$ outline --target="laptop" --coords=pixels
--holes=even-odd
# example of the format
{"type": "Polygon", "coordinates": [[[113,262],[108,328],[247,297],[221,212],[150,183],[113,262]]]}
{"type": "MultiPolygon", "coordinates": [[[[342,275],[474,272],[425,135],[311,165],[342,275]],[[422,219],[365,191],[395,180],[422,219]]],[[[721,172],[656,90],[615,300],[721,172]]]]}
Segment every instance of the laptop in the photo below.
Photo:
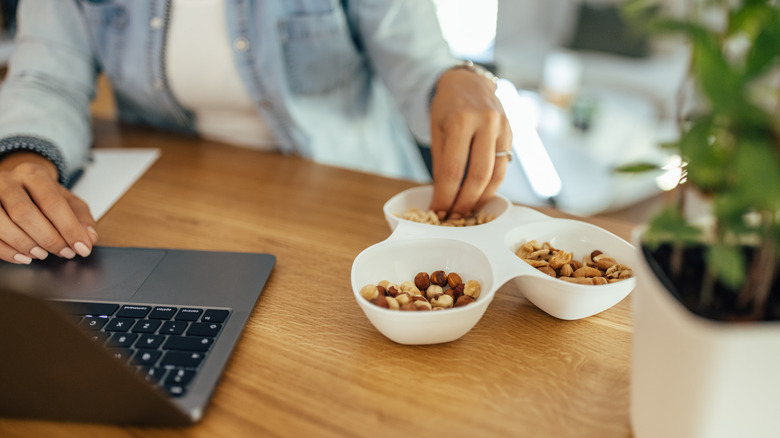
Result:
{"type": "Polygon", "coordinates": [[[187,426],[199,421],[249,317],[275,264],[275,256],[268,254],[96,246],[89,258],[69,260],[52,257],[26,265],[0,264],[0,416],[49,420],[163,426],[187,426]]]}

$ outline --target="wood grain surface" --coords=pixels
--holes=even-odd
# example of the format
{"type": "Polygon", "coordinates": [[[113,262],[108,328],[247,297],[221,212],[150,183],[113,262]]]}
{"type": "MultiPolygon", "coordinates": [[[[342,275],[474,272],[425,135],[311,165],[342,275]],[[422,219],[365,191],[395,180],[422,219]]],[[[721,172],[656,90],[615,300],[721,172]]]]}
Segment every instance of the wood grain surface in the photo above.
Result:
{"type": "MultiPolygon", "coordinates": [[[[275,253],[276,266],[201,424],[185,429],[159,429],[7,419],[0,419],[0,437],[82,437],[86,436],[147,437],[473,437],[496,436],[541,437],[625,437],[631,435],[628,411],[631,329],[629,298],[597,315],[577,321],[558,320],[537,309],[511,284],[502,287],[478,324],[460,340],[441,345],[405,346],[393,343],[374,329],[357,305],[350,288],[350,268],[357,253],[391,235],[381,211],[385,200],[416,184],[320,165],[303,159],[231,147],[184,136],[102,122],[96,123],[96,147],[161,148],[162,156],[97,225],[101,245],[160,247],[275,253]]],[[[633,227],[628,223],[606,217],[586,219],[628,239],[633,227]]],[[[542,210],[549,215],[564,216],[553,210],[542,210]]]]}

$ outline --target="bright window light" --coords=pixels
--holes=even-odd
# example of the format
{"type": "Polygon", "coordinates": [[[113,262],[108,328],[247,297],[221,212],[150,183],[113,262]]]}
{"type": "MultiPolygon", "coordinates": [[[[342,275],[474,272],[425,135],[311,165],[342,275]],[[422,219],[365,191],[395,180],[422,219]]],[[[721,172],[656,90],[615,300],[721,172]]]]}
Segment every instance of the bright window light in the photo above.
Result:
{"type": "Polygon", "coordinates": [[[476,62],[492,62],[496,31],[498,0],[433,0],[436,7],[438,16],[444,39],[448,42],[452,54],[459,58],[472,60],[476,62]]]}

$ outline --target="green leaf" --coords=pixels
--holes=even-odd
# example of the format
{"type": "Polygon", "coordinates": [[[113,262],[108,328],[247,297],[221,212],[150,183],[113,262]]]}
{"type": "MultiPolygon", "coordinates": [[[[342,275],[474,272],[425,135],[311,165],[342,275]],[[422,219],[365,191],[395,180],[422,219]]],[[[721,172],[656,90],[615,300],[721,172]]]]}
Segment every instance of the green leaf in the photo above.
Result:
{"type": "Polygon", "coordinates": [[[780,56],[780,21],[780,15],[777,10],[767,6],[766,8],[761,8],[763,23],[754,39],[753,44],[747,55],[745,69],[746,76],[750,78],[759,76],[777,63],[780,56]]]}
{"type": "Polygon", "coordinates": [[[701,238],[701,230],[688,224],[681,212],[674,206],[663,208],[650,222],[648,228],[644,236],[645,243],[652,246],[667,242],[671,242],[685,244],[690,244],[700,242],[701,238]]]}
{"type": "Polygon", "coordinates": [[[746,276],[746,262],[742,251],[737,247],[718,244],[708,248],[707,259],[709,269],[726,285],[737,290],[744,281],[746,276]]]}
{"type": "Polygon", "coordinates": [[[652,163],[641,162],[637,162],[619,166],[615,168],[615,171],[623,173],[641,173],[662,169],[659,165],[652,163]]]}

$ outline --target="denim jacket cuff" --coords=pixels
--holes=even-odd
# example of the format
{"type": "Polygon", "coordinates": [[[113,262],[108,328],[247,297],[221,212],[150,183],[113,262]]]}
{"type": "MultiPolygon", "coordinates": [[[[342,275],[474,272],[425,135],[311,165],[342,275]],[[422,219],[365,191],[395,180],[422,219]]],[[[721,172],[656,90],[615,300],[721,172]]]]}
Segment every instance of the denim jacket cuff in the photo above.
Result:
{"type": "Polygon", "coordinates": [[[48,141],[37,137],[29,136],[13,136],[0,139],[0,160],[11,153],[21,151],[28,151],[38,153],[53,163],[57,169],[59,177],[59,182],[63,185],[67,186],[69,178],[63,157],[58,148],[48,141]]]}

